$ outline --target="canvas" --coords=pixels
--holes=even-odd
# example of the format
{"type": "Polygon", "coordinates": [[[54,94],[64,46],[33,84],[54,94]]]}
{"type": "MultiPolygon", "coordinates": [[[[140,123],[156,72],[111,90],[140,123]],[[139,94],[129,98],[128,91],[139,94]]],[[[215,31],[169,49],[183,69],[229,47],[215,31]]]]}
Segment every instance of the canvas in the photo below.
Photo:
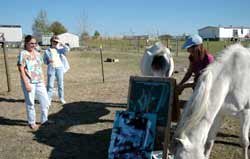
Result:
{"type": "Polygon", "coordinates": [[[133,75],[130,79],[130,86],[128,100],[128,111],[137,112],[144,112],[157,113],[157,125],[166,127],[167,125],[167,121],[171,119],[169,117],[173,100],[174,88],[174,82],[175,81],[170,78],[147,77],[133,77],[133,75]]]}
{"type": "Polygon", "coordinates": [[[111,140],[109,150],[109,159],[145,159],[151,159],[151,154],[153,150],[155,137],[156,121],[156,114],[148,113],[139,113],[124,111],[117,111],[116,114],[113,127],[111,136],[111,140]]]}

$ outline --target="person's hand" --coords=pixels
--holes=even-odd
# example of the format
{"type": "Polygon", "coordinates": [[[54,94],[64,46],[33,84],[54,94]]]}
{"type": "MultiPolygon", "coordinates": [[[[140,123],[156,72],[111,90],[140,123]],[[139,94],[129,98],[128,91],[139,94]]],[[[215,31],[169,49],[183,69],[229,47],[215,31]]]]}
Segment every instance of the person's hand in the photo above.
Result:
{"type": "Polygon", "coordinates": [[[32,90],[32,88],[30,84],[26,84],[25,87],[27,92],[31,92],[32,90]]]}
{"type": "Polygon", "coordinates": [[[64,45],[64,43],[63,42],[58,40],[57,48],[63,47],[64,45]]]}

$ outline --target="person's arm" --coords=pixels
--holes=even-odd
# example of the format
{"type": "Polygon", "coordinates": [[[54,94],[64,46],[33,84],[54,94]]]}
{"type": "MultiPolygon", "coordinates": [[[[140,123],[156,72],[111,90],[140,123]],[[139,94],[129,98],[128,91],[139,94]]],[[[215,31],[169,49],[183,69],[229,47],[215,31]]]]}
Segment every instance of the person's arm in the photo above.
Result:
{"type": "Polygon", "coordinates": [[[51,53],[50,53],[49,49],[47,49],[44,54],[43,58],[44,64],[49,65],[47,64],[53,63],[53,61],[51,57],[51,53]]]}
{"type": "Polygon", "coordinates": [[[23,66],[20,64],[18,64],[18,69],[20,73],[21,79],[23,80],[25,87],[28,92],[30,92],[32,89],[28,81],[28,78],[25,72],[24,66],[23,66]]]}
{"type": "Polygon", "coordinates": [[[29,93],[31,90],[32,89],[30,83],[29,85],[29,80],[27,75],[26,72],[25,67],[26,63],[24,57],[25,51],[21,51],[18,56],[17,62],[17,66],[20,74],[21,80],[23,81],[25,88],[29,93]]]}
{"type": "Polygon", "coordinates": [[[182,92],[185,88],[189,88],[194,86],[194,85],[193,81],[192,83],[184,83],[189,80],[189,79],[192,75],[192,66],[190,63],[188,70],[181,81],[177,86],[177,90],[178,94],[181,94],[182,92]]]}
{"type": "Polygon", "coordinates": [[[192,75],[192,66],[190,63],[188,70],[181,81],[178,85],[183,85],[188,79],[189,81],[189,79],[192,75]]]}
{"type": "MultiPolygon", "coordinates": [[[[42,81],[46,86],[46,82],[44,77],[43,70],[41,65],[42,75],[42,81]]],[[[44,55],[43,57],[40,53],[40,61],[42,65],[44,63],[45,63],[44,60],[44,55]]]]}
{"type": "Polygon", "coordinates": [[[60,42],[60,46],[64,47],[62,48],[57,49],[59,53],[59,54],[63,54],[66,55],[66,53],[70,51],[70,49],[67,45],[60,42]]]}

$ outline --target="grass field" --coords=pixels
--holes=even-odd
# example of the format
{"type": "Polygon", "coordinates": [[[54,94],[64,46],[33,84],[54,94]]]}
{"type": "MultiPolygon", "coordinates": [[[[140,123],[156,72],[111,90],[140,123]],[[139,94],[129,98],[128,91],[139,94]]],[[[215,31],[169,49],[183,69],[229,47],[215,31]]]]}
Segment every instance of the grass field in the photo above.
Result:
{"type": "MultiPolygon", "coordinates": [[[[26,113],[23,99],[23,95],[20,86],[20,80],[16,65],[17,50],[8,50],[8,58],[11,75],[12,92],[6,94],[6,80],[2,52],[0,52],[0,72],[1,76],[0,87],[0,159],[45,159],[49,158],[54,159],[103,159],[107,158],[108,149],[115,111],[125,109],[127,101],[129,76],[134,75],[140,75],[139,63],[142,55],[141,53],[130,53],[118,51],[110,51],[104,48],[103,53],[104,60],[107,58],[118,58],[120,62],[114,63],[104,63],[105,82],[102,81],[100,54],[98,49],[92,49],[88,51],[72,51],[68,56],[71,68],[65,75],[65,97],[68,104],[62,105],[59,103],[57,97],[50,108],[49,118],[56,123],[45,127],[41,127],[38,131],[34,132],[29,129],[26,123],[26,113]]],[[[239,143],[239,121],[226,117],[220,131],[211,155],[211,159],[235,159],[242,158],[239,143]]],[[[183,76],[188,63],[187,58],[187,53],[181,51],[178,57],[174,57],[175,63],[175,70],[180,73],[173,75],[178,82],[183,76]]],[[[178,98],[187,100],[190,95],[192,90],[187,90],[178,98]]],[[[39,122],[39,107],[37,104],[37,119],[39,122]]]]}

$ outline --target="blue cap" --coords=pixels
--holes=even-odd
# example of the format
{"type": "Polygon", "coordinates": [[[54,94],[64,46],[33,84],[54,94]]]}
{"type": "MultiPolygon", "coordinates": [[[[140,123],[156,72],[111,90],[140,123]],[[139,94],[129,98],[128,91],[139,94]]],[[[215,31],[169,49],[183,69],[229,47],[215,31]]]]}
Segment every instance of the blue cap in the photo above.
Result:
{"type": "Polygon", "coordinates": [[[195,45],[197,45],[202,44],[203,40],[202,39],[199,35],[191,35],[193,36],[189,36],[186,40],[182,47],[183,49],[187,49],[195,45]]]}

